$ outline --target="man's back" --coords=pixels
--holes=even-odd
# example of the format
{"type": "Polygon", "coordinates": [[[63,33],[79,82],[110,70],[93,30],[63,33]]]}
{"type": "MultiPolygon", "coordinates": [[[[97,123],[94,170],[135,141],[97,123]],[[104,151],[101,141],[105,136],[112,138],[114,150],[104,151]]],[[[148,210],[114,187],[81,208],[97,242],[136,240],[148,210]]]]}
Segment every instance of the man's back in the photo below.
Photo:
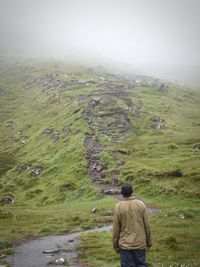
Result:
{"type": "Polygon", "coordinates": [[[151,244],[151,237],[149,224],[148,222],[146,208],[144,203],[134,197],[130,197],[123,200],[119,202],[116,206],[114,217],[113,226],[113,246],[116,250],[120,248],[125,249],[143,249],[147,245],[151,244]]]}

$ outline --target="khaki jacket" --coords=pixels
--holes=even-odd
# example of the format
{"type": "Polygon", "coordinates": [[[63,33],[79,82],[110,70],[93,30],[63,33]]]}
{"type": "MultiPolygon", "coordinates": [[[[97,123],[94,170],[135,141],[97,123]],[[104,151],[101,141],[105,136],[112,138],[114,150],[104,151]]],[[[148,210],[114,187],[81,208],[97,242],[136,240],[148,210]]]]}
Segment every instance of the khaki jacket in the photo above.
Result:
{"type": "Polygon", "coordinates": [[[114,250],[118,250],[119,248],[126,249],[142,249],[147,246],[151,246],[152,244],[150,228],[148,221],[146,206],[143,202],[139,200],[134,197],[129,197],[119,202],[116,206],[113,222],[113,246],[114,250]]]}

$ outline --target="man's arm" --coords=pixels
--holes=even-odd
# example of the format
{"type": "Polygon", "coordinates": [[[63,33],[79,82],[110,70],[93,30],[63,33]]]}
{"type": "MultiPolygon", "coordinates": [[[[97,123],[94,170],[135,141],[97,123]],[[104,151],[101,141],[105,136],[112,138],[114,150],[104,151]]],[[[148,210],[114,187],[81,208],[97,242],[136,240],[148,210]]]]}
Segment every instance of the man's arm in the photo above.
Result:
{"type": "Polygon", "coordinates": [[[114,213],[113,224],[113,249],[117,252],[119,252],[119,247],[118,243],[120,232],[120,221],[119,216],[117,212],[117,211],[116,209],[114,213]]]}
{"type": "Polygon", "coordinates": [[[152,246],[152,242],[151,231],[148,219],[148,216],[146,207],[145,206],[144,215],[144,225],[146,237],[146,243],[148,248],[150,248],[152,246]]]}

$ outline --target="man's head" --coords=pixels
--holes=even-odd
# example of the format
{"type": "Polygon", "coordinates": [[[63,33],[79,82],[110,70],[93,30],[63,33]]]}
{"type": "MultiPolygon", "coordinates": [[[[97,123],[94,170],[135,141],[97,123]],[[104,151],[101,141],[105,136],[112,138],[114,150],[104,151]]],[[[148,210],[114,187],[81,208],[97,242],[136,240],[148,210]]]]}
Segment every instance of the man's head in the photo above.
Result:
{"type": "Polygon", "coordinates": [[[124,183],[121,188],[121,194],[122,194],[124,198],[130,197],[132,195],[133,191],[132,185],[128,183],[124,183]]]}

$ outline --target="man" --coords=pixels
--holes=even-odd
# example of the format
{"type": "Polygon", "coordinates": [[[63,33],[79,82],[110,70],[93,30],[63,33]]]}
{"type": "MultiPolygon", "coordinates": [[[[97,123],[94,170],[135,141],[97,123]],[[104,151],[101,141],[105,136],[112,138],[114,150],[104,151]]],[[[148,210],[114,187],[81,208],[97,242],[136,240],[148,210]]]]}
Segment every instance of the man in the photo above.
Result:
{"type": "Polygon", "coordinates": [[[133,190],[131,185],[127,183],[122,185],[121,192],[125,200],[120,201],[116,206],[113,223],[113,248],[115,251],[120,253],[121,267],[147,267],[146,256],[146,247],[149,248],[152,246],[150,227],[148,221],[147,212],[145,204],[141,201],[132,196],[133,190]]]}

